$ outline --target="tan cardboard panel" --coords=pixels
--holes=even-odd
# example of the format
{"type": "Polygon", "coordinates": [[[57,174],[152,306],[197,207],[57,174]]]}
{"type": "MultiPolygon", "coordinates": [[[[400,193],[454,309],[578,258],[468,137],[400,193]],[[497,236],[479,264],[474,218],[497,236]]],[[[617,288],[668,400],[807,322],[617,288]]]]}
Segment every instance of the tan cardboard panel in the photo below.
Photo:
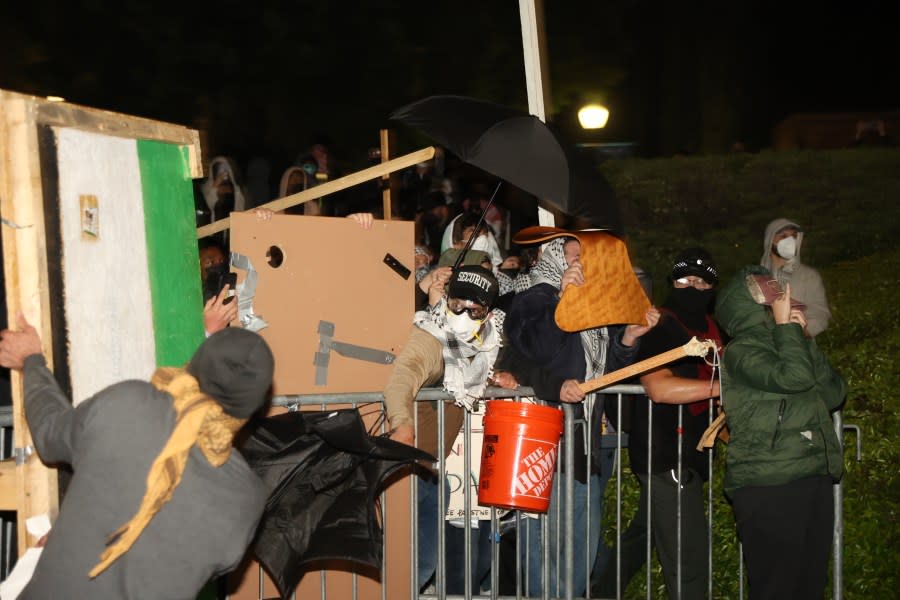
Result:
{"type": "MultiPolygon", "coordinates": [[[[274,215],[270,221],[263,221],[250,212],[232,215],[231,250],[248,257],[258,277],[252,310],[269,324],[260,332],[270,345],[275,356],[274,394],[281,395],[382,391],[391,371],[391,365],[342,356],[333,348],[328,352],[327,380],[325,385],[317,385],[316,354],[320,349],[319,322],[334,324],[333,341],[398,354],[404,344],[414,312],[414,226],[413,222],[376,220],[371,229],[365,230],[350,219],[293,215],[274,215]],[[388,253],[411,273],[404,279],[384,262],[388,253]],[[280,254],[280,265],[272,258],[280,254]]],[[[246,276],[245,271],[237,270],[239,288],[246,276]]]]}

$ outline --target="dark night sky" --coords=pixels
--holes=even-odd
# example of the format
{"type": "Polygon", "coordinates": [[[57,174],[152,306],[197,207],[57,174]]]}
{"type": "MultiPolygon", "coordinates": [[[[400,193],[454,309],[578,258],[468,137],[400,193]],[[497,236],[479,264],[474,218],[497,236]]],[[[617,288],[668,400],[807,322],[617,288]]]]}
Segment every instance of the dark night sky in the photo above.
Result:
{"type": "MultiPolygon", "coordinates": [[[[60,95],[73,102],[208,129],[214,153],[269,156],[276,171],[322,137],[348,162],[361,161],[367,147],[377,145],[378,132],[392,108],[434,93],[460,93],[526,108],[518,3],[514,0],[439,2],[328,2],[244,2],[221,0],[214,4],[45,0],[0,7],[0,88],[42,95],[60,95]]],[[[644,155],[665,155],[677,151],[723,151],[738,138],[757,149],[768,146],[772,127],[790,113],[825,111],[885,111],[900,108],[900,79],[895,74],[894,29],[882,2],[863,0],[847,4],[754,1],[661,3],[644,0],[545,2],[554,122],[564,128],[574,123],[573,110],[583,99],[601,97],[612,111],[610,124],[597,141],[636,141],[644,155]]]]}

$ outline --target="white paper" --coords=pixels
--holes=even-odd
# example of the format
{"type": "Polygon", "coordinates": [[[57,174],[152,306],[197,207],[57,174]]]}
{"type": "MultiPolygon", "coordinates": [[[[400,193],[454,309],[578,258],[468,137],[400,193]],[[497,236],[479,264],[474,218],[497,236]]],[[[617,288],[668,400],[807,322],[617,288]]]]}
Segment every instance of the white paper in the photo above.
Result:
{"type": "Polygon", "coordinates": [[[0,600],[15,600],[31,579],[39,558],[44,548],[28,548],[23,556],[19,557],[14,568],[7,578],[2,582],[0,582],[0,600]]]}

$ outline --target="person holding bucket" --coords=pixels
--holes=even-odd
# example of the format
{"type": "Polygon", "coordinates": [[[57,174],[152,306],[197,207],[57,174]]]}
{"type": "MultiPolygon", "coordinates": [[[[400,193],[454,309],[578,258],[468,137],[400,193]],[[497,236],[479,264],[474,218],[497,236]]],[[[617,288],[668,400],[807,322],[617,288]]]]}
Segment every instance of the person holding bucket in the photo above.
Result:
{"type": "MultiPolygon", "coordinates": [[[[429,304],[428,309],[416,312],[413,327],[403,349],[394,361],[391,375],[384,391],[386,416],[392,439],[414,446],[435,456],[441,451],[447,456],[454,440],[464,421],[464,415],[482,395],[493,369],[500,347],[499,313],[492,310],[497,300],[499,286],[493,274],[482,266],[463,266],[456,269],[445,286],[442,279],[436,279],[429,290],[429,304]],[[438,448],[438,412],[436,402],[414,402],[421,387],[438,385],[453,395],[454,403],[445,405],[443,428],[445,448],[438,448]]],[[[420,479],[418,486],[418,589],[426,585],[434,572],[437,560],[437,525],[442,521],[437,514],[439,486],[434,476],[420,479]]]]}
{"type": "MultiPolygon", "coordinates": [[[[509,346],[506,362],[520,384],[532,386],[541,399],[577,404],[575,419],[584,419],[584,395],[578,383],[624,367],[634,362],[638,347],[638,339],[657,323],[661,313],[653,307],[647,310],[645,324],[596,328],[579,332],[564,332],[556,323],[554,315],[562,293],[568,285],[583,285],[586,281],[580,260],[581,243],[573,237],[559,237],[547,243],[538,262],[531,271],[532,287],[514,296],[504,327],[509,346]]],[[[577,451],[574,478],[574,547],[579,556],[573,565],[574,596],[585,592],[587,576],[586,554],[588,563],[592,564],[600,541],[600,523],[602,519],[602,490],[599,483],[599,469],[588,464],[583,451],[577,451]],[[588,499],[589,480],[592,493],[588,499]]],[[[566,595],[562,570],[558,568],[560,528],[559,512],[563,502],[561,486],[554,486],[548,513],[550,537],[550,578],[560,577],[550,584],[550,596],[566,595]]],[[[540,557],[541,535],[539,522],[529,519],[526,570],[528,595],[542,594],[540,557]]],[[[577,426],[574,442],[576,449],[584,448],[584,426],[577,426]]],[[[592,412],[592,427],[596,427],[601,411],[592,412]]]]}

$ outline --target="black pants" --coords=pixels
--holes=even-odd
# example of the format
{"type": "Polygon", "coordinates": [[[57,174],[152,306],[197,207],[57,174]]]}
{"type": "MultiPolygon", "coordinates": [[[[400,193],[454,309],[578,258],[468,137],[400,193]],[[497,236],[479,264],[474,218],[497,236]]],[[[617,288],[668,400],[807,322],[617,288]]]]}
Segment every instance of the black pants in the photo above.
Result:
{"type": "Polygon", "coordinates": [[[748,573],[750,600],[801,600],[808,599],[822,600],[827,580],[828,562],[833,540],[834,503],[832,481],[829,476],[816,476],[781,485],[738,488],[733,494],[733,507],[748,573]]]}
{"type": "MultiPolygon", "coordinates": [[[[663,571],[669,599],[701,600],[707,596],[707,528],[702,477],[693,469],[685,468],[682,474],[681,499],[681,537],[680,542],[681,562],[680,567],[681,587],[679,592],[678,582],[679,572],[679,540],[677,535],[678,519],[677,511],[679,489],[672,470],[649,477],[638,474],[641,490],[637,513],[621,537],[621,588],[623,592],[633,577],[646,563],[647,528],[646,524],[648,500],[650,505],[654,546],[663,571]]],[[[592,593],[602,598],[616,598],[616,556],[613,550],[602,574],[592,581],[592,593]]]]}

